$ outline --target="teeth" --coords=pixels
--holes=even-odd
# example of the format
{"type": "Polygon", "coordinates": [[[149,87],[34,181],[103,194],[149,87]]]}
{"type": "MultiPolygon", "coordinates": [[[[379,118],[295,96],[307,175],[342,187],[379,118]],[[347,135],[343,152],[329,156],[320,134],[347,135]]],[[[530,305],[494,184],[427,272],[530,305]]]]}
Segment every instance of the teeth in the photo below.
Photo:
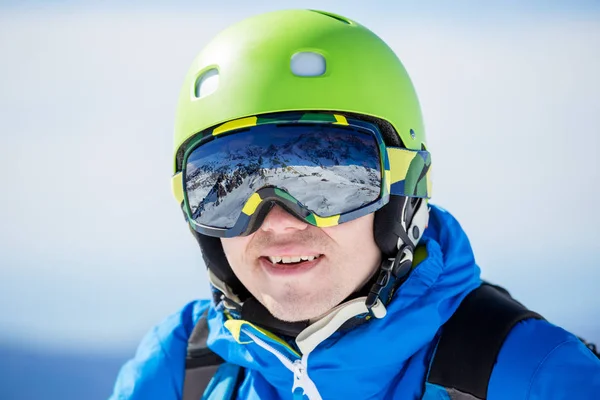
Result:
{"type": "Polygon", "coordinates": [[[302,261],[311,261],[319,257],[320,256],[307,256],[304,255],[300,256],[286,256],[282,257],[278,256],[270,256],[266,257],[274,264],[279,263],[287,264],[292,263],[296,263],[302,261]]]}

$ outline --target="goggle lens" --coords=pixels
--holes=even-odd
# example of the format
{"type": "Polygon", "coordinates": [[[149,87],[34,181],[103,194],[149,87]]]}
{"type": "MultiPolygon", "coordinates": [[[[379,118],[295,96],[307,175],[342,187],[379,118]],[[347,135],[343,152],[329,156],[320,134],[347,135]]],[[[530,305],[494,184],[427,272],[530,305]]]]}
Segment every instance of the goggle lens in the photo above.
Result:
{"type": "Polygon", "coordinates": [[[267,187],[278,188],[288,193],[306,209],[322,217],[326,217],[355,210],[375,201],[382,195],[382,163],[377,138],[367,130],[329,124],[267,124],[252,127],[240,132],[213,137],[190,152],[184,167],[184,185],[191,217],[197,224],[222,229],[232,228],[249,198],[259,189],[267,187]]]}

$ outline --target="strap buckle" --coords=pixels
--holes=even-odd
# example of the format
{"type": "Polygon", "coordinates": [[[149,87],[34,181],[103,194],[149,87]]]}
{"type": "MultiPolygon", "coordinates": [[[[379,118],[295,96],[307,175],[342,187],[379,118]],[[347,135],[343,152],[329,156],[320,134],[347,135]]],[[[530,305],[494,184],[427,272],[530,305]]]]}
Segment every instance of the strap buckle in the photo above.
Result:
{"type": "Polygon", "coordinates": [[[382,261],[379,271],[379,276],[371,288],[365,303],[367,308],[372,315],[377,318],[383,318],[386,314],[385,306],[389,303],[394,292],[397,287],[406,280],[412,268],[413,254],[413,247],[405,244],[401,245],[395,258],[391,258],[382,261]]]}

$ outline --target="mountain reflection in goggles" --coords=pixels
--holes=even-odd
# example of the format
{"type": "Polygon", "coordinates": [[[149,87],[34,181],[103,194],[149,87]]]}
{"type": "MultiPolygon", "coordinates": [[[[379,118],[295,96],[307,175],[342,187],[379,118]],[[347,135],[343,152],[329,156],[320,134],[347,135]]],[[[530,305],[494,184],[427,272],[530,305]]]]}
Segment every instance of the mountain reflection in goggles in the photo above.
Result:
{"type": "Polygon", "coordinates": [[[234,226],[247,200],[258,190],[264,187],[274,187],[285,190],[307,209],[322,217],[330,216],[356,210],[378,199],[381,193],[381,163],[377,140],[372,134],[354,129],[326,124],[315,124],[275,125],[252,126],[249,130],[227,135],[218,136],[194,149],[189,155],[184,170],[184,186],[192,218],[195,222],[207,226],[227,229],[234,226]]]}

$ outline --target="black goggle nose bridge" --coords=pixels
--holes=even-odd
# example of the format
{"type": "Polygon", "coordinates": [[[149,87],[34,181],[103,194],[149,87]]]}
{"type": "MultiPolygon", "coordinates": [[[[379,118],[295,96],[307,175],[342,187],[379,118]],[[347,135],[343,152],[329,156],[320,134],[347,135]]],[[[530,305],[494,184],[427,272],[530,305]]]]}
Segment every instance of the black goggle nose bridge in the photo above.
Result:
{"type": "MultiPolygon", "coordinates": [[[[247,236],[257,231],[262,225],[265,219],[269,213],[275,206],[279,206],[286,212],[304,223],[309,223],[305,218],[310,212],[304,209],[297,204],[288,199],[283,198],[276,196],[270,196],[261,200],[254,213],[250,218],[245,229],[239,236],[247,236]]],[[[260,195],[262,189],[256,192],[260,195]]]]}

